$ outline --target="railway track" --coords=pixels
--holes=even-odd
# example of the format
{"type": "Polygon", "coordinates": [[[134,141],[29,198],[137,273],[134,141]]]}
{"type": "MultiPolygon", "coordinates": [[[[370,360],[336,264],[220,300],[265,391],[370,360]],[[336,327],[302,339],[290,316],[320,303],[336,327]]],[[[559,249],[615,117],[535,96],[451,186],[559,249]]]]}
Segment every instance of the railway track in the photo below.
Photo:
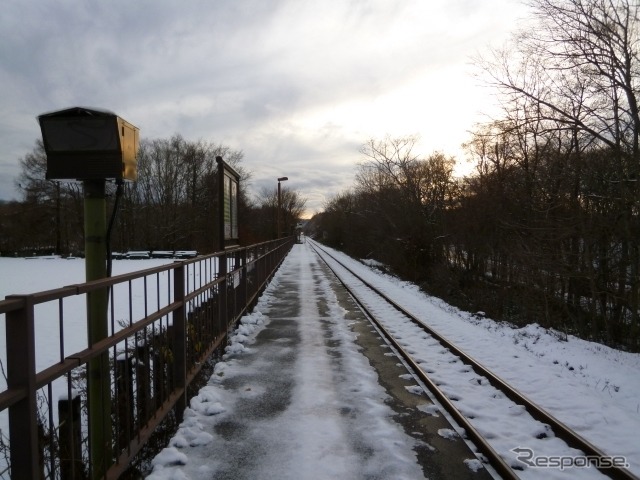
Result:
{"type": "MultiPolygon", "coordinates": [[[[308,241],[314,250],[345,287],[387,342],[413,372],[420,382],[464,431],[466,437],[484,457],[483,461],[491,466],[504,479],[527,478],[538,473],[545,477],[557,471],[546,469],[533,472],[525,461],[535,461],[532,453],[549,452],[548,458],[567,448],[573,449],[573,456],[588,462],[606,477],[617,479],[639,479],[627,469],[614,463],[613,459],[503,380],[375,287],[314,241],[308,241]],[[492,431],[491,418],[500,418],[501,425],[505,415],[510,417],[511,433],[507,434],[515,444],[506,450],[492,431]],[[496,405],[492,412],[483,411],[483,421],[476,418],[472,406],[461,404],[460,397],[488,396],[490,400],[482,402],[483,409],[487,404],[496,405]],[[454,366],[445,370],[445,375],[437,370],[439,365],[454,366]],[[509,452],[524,456],[524,461],[515,459],[509,452]],[[394,318],[392,323],[384,319],[394,318]],[[520,446],[522,452],[514,452],[520,446]],[[398,315],[404,319],[399,323],[398,315]],[[425,356],[426,351],[434,353],[425,356]],[[476,390],[469,395],[469,389],[476,390]],[[561,447],[557,442],[565,442],[561,447]]],[[[579,472],[580,477],[598,478],[602,476],[591,468],[564,472],[566,479],[579,472]]]]}

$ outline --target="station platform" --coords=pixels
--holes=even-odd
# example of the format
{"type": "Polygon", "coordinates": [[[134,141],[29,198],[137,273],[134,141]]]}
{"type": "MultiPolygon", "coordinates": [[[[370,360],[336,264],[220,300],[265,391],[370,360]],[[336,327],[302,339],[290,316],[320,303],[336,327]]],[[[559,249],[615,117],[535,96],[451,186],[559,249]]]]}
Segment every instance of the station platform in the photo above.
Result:
{"type": "Polygon", "coordinates": [[[296,244],[284,261],[253,312],[243,319],[209,382],[192,401],[180,429],[167,448],[156,457],[150,479],[421,479],[484,479],[490,476],[426,395],[422,393],[413,378],[389,349],[346,291],[308,244],[296,244]]]}

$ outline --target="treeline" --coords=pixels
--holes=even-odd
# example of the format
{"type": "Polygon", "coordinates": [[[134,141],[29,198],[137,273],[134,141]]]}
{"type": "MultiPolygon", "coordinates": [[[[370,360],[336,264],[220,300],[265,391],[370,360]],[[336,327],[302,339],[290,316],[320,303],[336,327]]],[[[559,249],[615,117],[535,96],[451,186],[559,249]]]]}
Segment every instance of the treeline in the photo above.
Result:
{"type": "Polygon", "coordinates": [[[522,325],[533,322],[565,332],[635,350],[640,349],[640,187],[640,116],[638,110],[640,86],[639,4],[610,0],[532,1],[539,24],[520,34],[507,51],[495,52],[493,59],[478,62],[499,92],[503,107],[501,118],[478,127],[465,147],[476,168],[474,174],[462,180],[453,177],[453,160],[439,153],[423,158],[413,152],[416,138],[372,140],[361,149],[365,160],[359,168],[353,188],[328,202],[324,213],[313,220],[326,242],[361,258],[376,258],[404,277],[421,283],[427,291],[443,296],[466,309],[482,310],[492,317],[522,325]]]}
{"type": "MultiPolygon", "coordinates": [[[[138,181],[124,184],[111,234],[112,251],[145,250],[196,250],[204,254],[220,249],[217,243],[217,225],[218,194],[216,157],[220,156],[241,175],[238,211],[241,243],[245,245],[275,238],[277,233],[277,191],[275,183],[273,188],[250,195],[250,173],[242,165],[243,153],[222,145],[203,141],[188,141],[178,134],[168,139],[141,139],[138,157],[138,181]]],[[[31,152],[21,159],[21,174],[17,182],[24,196],[22,201],[0,203],[0,252],[4,255],[22,255],[35,253],[82,254],[84,243],[83,220],[83,188],[81,182],[46,181],[46,156],[42,143],[39,139],[31,152]]],[[[304,210],[306,200],[297,192],[284,188],[282,192],[282,218],[283,232],[290,234],[304,210]]],[[[108,183],[107,217],[110,221],[116,197],[116,185],[108,183]]]]}

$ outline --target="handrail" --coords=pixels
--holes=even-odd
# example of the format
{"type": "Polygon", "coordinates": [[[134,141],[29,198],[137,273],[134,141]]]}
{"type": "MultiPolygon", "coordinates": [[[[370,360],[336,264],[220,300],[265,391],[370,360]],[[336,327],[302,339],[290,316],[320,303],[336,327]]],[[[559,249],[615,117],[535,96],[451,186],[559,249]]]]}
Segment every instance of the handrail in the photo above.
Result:
{"type": "Polygon", "coordinates": [[[228,331],[244,313],[250,309],[292,246],[293,237],[247,246],[107,278],[24,295],[11,295],[0,301],[0,317],[5,316],[5,328],[7,387],[0,387],[0,430],[5,435],[8,428],[10,458],[0,461],[0,472],[11,472],[11,478],[31,479],[50,478],[116,478],[124,472],[158,425],[172,412],[178,420],[187,404],[186,389],[213,351],[223,345],[228,331]],[[69,305],[89,292],[109,288],[109,337],[79,350],[67,353],[66,338],[78,315],[69,305]],[[111,433],[111,445],[97,447],[87,444],[86,419],[88,406],[85,382],[87,364],[108,357],[112,407],[104,416],[111,433]],[[39,366],[35,343],[37,321],[53,321],[56,312],[59,326],[59,361],[39,366]],[[102,473],[89,462],[91,448],[105,448],[106,456],[114,462],[102,473]],[[35,305],[50,306],[36,312],[35,305]]]}

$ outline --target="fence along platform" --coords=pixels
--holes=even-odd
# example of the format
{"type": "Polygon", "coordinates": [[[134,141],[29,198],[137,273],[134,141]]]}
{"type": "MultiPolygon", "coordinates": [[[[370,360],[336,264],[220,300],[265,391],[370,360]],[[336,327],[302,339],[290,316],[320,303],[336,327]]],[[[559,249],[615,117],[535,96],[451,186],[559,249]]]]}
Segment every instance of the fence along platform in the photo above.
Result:
{"type": "Polygon", "coordinates": [[[44,478],[81,479],[94,477],[94,470],[106,471],[105,478],[116,478],[123,473],[160,423],[172,412],[179,421],[187,402],[187,388],[212,352],[224,342],[228,331],[252,305],[292,246],[293,237],[196,258],[106,279],[27,295],[13,295],[0,302],[0,316],[5,316],[6,372],[7,383],[0,391],[0,427],[5,458],[0,458],[0,478],[40,479],[44,478]],[[72,310],[71,303],[98,289],[109,289],[109,337],[79,351],[71,351],[65,344],[65,328],[72,310]],[[107,361],[111,388],[111,415],[104,415],[104,428],[110,432],[108,445],[88,445],[86,371],[90,361],[107,361]],[[59,332],[58,362],[36,369],[35,324],[42,321],[57,321],[59,332]],[[104,469],[90,464],[91,449],[101,448],[108,464],[104,469]]]}

